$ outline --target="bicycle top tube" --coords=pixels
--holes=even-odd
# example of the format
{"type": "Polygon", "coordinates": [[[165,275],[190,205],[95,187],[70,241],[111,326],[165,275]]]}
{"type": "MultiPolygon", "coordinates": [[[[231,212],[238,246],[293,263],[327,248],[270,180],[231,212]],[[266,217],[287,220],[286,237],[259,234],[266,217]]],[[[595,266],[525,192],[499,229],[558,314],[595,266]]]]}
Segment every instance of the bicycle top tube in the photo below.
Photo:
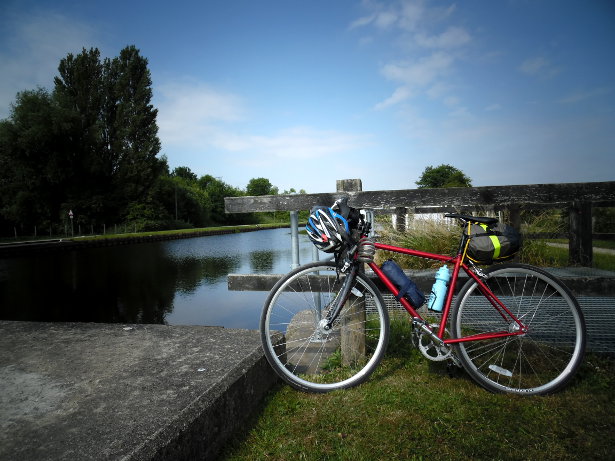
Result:
{"type": "MultiPolygon", "coordinates": [[[[375,242],[374,246],[378,249],[438,261],[453,265],[453,273],[450,280],[438,331],[436,336],[445,343],[452,343],[496,338],[524,334],[528,329],[483,282],[480,275],[474,270],[462,262],[463,255],[461,251],[455,256],[432,253],[375,242]],[[502,316],[508,318],[519,326],[517,330],[512,332],[506,331],[488,334],[470,336],[462,338],[454,338],[444,339],[446,332],[446,324],[448,320],[459,274],[461,269],[479,285],[481,293],[502,316]]],[[[397,297],[399,290],[373,261],[367,264],[389,291],[397,297]]],[[[425,321],[409,301],[402,297],[399,301],[408,313],[415,319],[425,321]]]]}

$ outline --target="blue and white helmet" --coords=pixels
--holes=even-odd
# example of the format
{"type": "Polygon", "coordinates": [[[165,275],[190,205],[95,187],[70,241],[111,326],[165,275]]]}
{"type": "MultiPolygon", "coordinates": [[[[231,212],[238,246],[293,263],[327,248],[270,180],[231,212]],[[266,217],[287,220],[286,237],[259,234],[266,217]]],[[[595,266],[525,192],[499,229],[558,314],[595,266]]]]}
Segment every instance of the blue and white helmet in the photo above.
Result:
{"type": "Polygon", "coordinates": [[[347,220],[342,216],[329,207],[316,207],[312,209],[306,228],[308,236],[314,245],[323,252],[332,253],[342,249],[344,242],[349,240],[349,226],[347,220]]]}

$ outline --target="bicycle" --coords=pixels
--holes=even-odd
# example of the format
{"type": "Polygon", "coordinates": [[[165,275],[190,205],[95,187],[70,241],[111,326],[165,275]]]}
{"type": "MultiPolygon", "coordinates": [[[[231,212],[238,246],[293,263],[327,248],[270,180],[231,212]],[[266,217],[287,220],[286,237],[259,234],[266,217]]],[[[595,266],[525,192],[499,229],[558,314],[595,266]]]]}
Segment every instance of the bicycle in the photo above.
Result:
{"type": "MultiPolygon", "coordinates": [[[[531,395],[554,393],[571,380],[583,360],[586,338],[585,321],[576,299],[565,285],[543,269],[524,264],[504,262],[483,269],[468,258],[467,249],[471,236],[463,231],[454,257],[380,243],[368,237],[371,226],[362,217],[351,231],[353,237],[335,255],[335,261],[316,261],[296,268],[279,280],[271,290],[264,305],[260,323],[261,337],[266,358],[277,374],[295,389],[308,392],[324,392],[356,386],[368,379],[383,358],[389,338],[389,312],[381,292],[372,279],[379,280],[385,291],[396,297],[410,317],[413,342],[429,360],[445,361],[451,366],[462,367],[474,381],[489,391],[531,395]],[[375,250],[403,254],[440,262],[453,268],[440,320],[428,321],[429,313],[421,315],[406,297],[399,297],[400,290],[373,260],[375,250]],[[463,269],[469,278],[456,294],[460,273],[463,269]],[[371,277],[363,271],[364,263],[371,269],[371,277]]],[[[445,214],[449,218],[457,219],[464,229],[471,223],[491,226],[498,222],[497,218],[477,217],[460,214],[445,214]]]]}

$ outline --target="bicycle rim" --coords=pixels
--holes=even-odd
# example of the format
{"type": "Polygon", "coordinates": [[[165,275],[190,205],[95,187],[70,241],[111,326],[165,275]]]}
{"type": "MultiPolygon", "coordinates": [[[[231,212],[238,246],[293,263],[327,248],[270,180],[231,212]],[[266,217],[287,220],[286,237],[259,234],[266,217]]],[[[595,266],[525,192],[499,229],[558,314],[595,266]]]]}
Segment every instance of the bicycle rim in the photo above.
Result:
{"type": "MultiPolygon", "coordinates": [[[[487,340],[459,343],[456,347],[459,359],[466,370],[480,385],[494,392],[505,392],[521,394],[546,394],[558,390],[570,380],[582,361],[585,345],[585,323],[577,301],[567,288],[551,275],[539,269],[519,264],[510,264],[495,267],[485,271],[487,278],[485,282],[493,292],[528,329],[525,334],[487,340]]],[[[505,331],[517,331],[516,323],[504,319],[481,293],[475,281],[471,280],[462,288],[452,313],[452,331],[455,338],[475,334],[505,331]]]]}
{"type": "Polygon", "coordinates": [[[297,389],[312,392],[325,392],[336,389],[351,387],[365,381],[377,366],[383,356],[388,339],[388,316],[382,297],[371,281],[361,274],[357,274],[351,289],[351,293],[330,330],[324,330],[322,321],[332,307],[346,276],[342,274],[337,278],[334,263],[325,262],[308,264],[291,272],[274,286],[265,304],[261,319],[261,334],[266,357],[276,372],[287,382],[297,389]]]}

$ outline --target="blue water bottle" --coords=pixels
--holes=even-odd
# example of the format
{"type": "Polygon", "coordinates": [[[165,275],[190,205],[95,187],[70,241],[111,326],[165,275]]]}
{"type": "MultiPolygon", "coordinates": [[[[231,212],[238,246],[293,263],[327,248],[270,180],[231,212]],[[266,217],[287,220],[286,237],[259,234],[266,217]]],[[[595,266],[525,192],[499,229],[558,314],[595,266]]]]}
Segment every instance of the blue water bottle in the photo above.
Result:
{"type": "Polygon", "coordinates": [[[443,306],[447,291],[447,283],[450,279],[450,272],[447,266],[444,265],[437,271],[436,276],[436,280],[432,288],[432,290],[428,300],[428,308],[434,311],[441,312],[443,308],[443,306]]]}

